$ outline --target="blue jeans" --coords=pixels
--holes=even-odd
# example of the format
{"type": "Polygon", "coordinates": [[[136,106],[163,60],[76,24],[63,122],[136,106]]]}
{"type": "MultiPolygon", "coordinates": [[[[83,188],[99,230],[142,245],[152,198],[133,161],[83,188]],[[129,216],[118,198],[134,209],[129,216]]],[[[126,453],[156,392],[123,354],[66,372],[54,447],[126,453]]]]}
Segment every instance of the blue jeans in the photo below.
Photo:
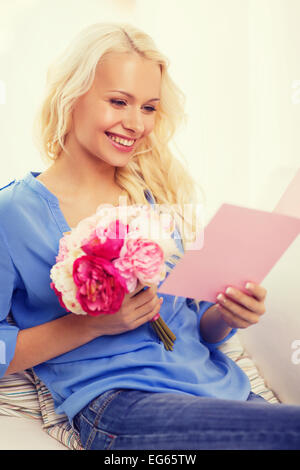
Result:
{"type": "Polygon", "coordinates": [[[175,393],[155,393],[125,389],[114,389],[105,392],[91,402],[74,417],[73,426],[80,436],[83,447],[87,450],[127,450],[131,449],[150,450],[179,450],[252,449],[300,449],[300,406],[281,404],[271,404],[251,391],[247,401],[226,400],[175,393]]]}

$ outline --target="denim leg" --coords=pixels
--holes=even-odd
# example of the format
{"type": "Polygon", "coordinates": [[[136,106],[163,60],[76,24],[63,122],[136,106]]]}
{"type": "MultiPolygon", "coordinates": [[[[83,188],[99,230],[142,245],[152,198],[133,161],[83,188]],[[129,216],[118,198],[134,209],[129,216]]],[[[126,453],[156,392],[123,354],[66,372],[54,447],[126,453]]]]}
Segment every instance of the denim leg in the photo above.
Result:
{"type": "Polygon", "coordinates": [[[180,450],[253,449],[300,449],[300,407],[281,404],[270,404],[256,394],[249,396],[249,401],[224,400],[178,393],[155,393],[124,389],[107,391],[85,407],[75,418],[74,422],[80,431],[81,441],[85,449],[114,450],[140,449],[145,450],[180,450]]]}

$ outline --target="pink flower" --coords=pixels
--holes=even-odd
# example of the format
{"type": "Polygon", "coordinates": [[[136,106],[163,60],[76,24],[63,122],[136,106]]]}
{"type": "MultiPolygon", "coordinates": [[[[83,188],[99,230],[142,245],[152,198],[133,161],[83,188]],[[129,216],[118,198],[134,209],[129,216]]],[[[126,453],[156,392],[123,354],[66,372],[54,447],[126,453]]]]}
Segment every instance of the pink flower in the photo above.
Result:
{"type": "Polygon", "coordinates": [[[81,246],[82,250],[88,255],[91,255],[104,258],[110,260],[118,257],[121,249],[124,243],[124,238],[128,231],[128,225],[126,226],[118,220],[109,223],[111,224],[106,228],[100,227],[96,228],[88,242],[81,246]],[[103,238],[107,240],[102,243],[103,238]]]}
{"type": "Polygon", "coordinates": [[[160,279],[161,270],[164,263],[164,253],[160,246],[151,240],[139,238],[135,239],[127,239],[126,244],[122,249],[119,258],[113,261],[114,266],[119,270],[121,274],[126,280],[127,286],[129,291],[134,290],[136,282],[133,282],[138,278],[141,283],[158,283],[160,279]]]}
{"type": "Polygon", "coordinates": [[[94,316],[101,314],[114,314],[120,309],[125,295],[128,291],[125,282],[120,275],[118,271],[111,262],[104,258],[88,255],[76,259],[73,265],[73,278],[77,288],[76,297],[82,308],[88,314],[94,316]]]}

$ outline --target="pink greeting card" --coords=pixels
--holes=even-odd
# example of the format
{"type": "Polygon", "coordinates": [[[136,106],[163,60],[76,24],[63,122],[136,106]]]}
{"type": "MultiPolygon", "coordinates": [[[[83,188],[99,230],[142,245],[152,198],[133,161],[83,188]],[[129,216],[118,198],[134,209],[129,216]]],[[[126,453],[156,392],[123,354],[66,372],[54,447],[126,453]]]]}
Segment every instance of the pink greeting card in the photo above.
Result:
{"type": "Polygon", "coordinates": [[[272,268],[295,239],[300,233],[300,218],[246,208],[228,204],[223,204],[209,223],[205,229],[203,247],[198,250],[186,250],[182,258],[159,288],[157,292],[216,302],[216,295],[220,292],[224,292],[229,284],[249,294],[244,287],[246,282],[250,281],[260,284],[272,268]]]}

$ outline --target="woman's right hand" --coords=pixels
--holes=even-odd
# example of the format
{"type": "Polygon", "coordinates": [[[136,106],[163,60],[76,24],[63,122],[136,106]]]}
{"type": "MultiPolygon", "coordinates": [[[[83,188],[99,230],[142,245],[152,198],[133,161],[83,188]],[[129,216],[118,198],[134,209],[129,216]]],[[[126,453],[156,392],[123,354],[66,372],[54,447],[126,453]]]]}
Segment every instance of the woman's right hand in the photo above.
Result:
{"type": "Polygon", "coordinates": [[[95,336],[110,335],[118,334],[135,329],[145,323],[148,322],[159,312],[162,302],[157,295],[157,286],[153,285],[141,293],[141,291],[145,286],[138,282],[136,289],[131,293],[125,294],[120,310],[114,314],[101,314],[95,317],[86,315],[85,319],[94,330],[95,336]]]}
{"type": "Polygon", "coordinates": [[[71,313],[33,327],[20,330],[18,337],[14,355],[5,373],[7,375],[20,372],[57,357],[83,345],[102,335],[116,335],[136,328],[149,321],[159,312],[161,304],[157,296],[157,286],[153,285],[143,292],[140,292],[145,286],[139,283],[134,291],[125,295],[120,310],[114,314],[103,314],[95,317],[87,315],[78,315],[71,313]]]}

